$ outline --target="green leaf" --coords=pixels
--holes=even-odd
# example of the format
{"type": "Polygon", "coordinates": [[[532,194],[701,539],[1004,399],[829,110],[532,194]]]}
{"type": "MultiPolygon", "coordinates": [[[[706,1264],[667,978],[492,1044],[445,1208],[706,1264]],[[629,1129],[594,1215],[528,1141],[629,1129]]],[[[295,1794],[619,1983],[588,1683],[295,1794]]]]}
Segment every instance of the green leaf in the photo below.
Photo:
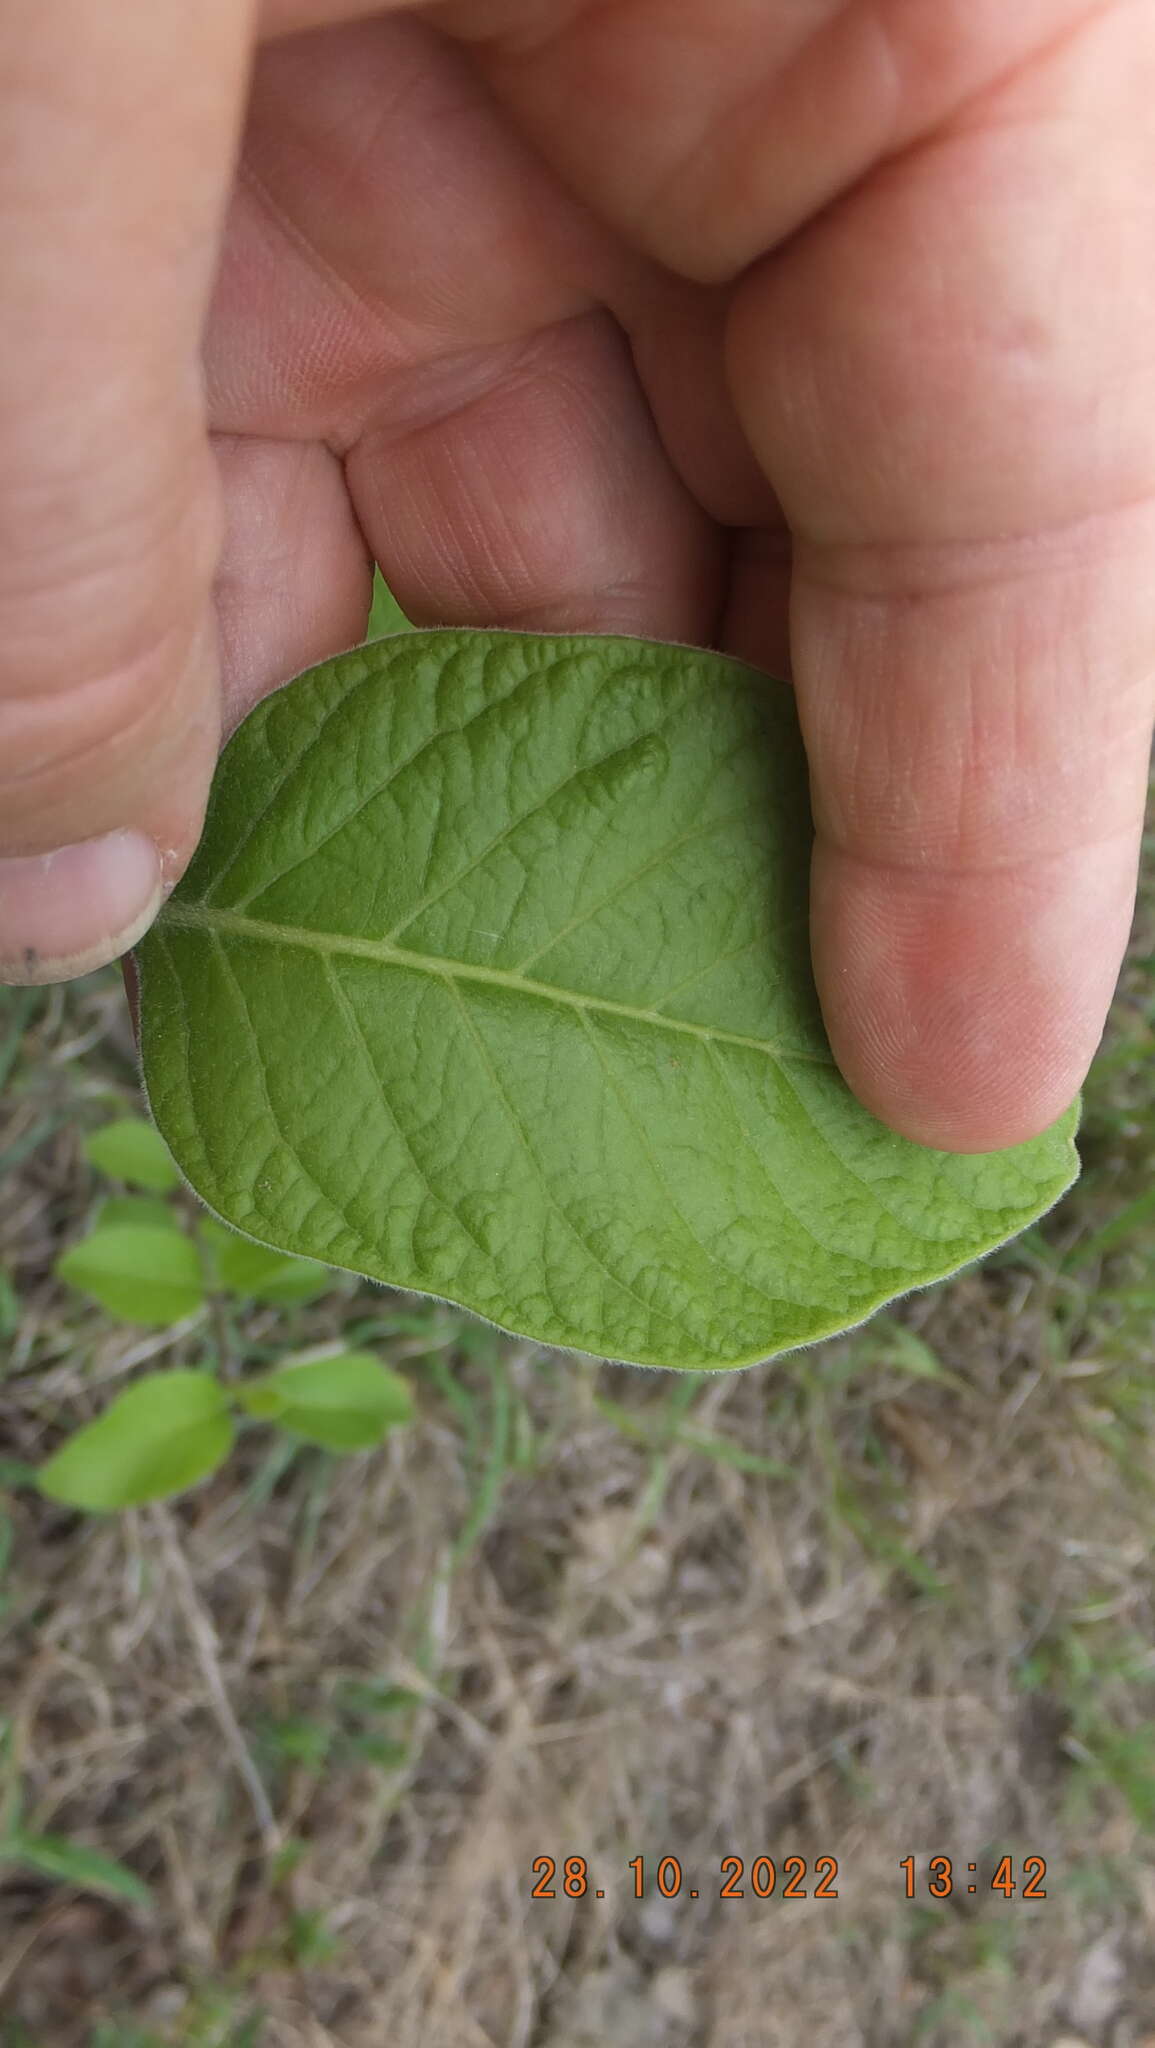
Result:
{"type": "Polygon", "coordinates": [[[315,1299],[330,1288],[334,1277],[327,1267],[311,1259],[302,1259],[251,1241],[209,1217],[200,1221],[200,1235],[209,1249],[214,1285],[236,1296],[282,1306],[300,1305],[315,1299]]]}
{"type": "Polygon", "coordinates": [[[152,1904],[152,1893],[144,1882],[118,1861],[61,1836],[49,1835],[34,1836],[19,1834],[0,1846],[0,1854],[5,1860],[14,1861],[41,1874],[86,1890],[147,1907],[152,1904]]]}
{"type": "Polygon", "coordinates": [[[115,1121],[90,1134],[84,1141],[83,1150],[86,1158],[104,1173],[155,1193],[165,1193],[179,1186],[180,1177],[169,1151],[158,1131],[144,1120],[130,1117],[115,1121]]]}
{"type": "Polygon", "coordinates": [[[100,1204],[94,1219],[94,1228],[126,1224],[141,1225],[149,1228],[180,1232],[182,1227],[178,1216],[164,1200],[144,1195],[110,1196],[100,1204]]]}
{"type": "Polygon", "coordinates": [[[271,1419],[307,1441],[338,1452],[349,1452],[376,1446],[390,1429],[413,1418],[413,1399],[408,1383],[369,1354],[350,1351],[332,1356],[288,1363],[237,1390],[240,1401],[256,1417],[271,1419]]]}
{"type": "Polygon", "coordinates": [[[376,568],[374,572],[372,600],[366,635],[368,640],[373,640],[382,636],[410,630],[410,624],[382,577],[380,569],[376,568]]]}
{"type": "Polygon", "coordinates": [[[102,1223],[58,1259],[55,1269],[60,1277],[89,1295],[114,1316],[149,1325],[167,1325],[178,1322],[201,1306],[204,1298],[203,1274],[195,1245],[179,1230],[139,1224],[102,1223]]]}
{"type": "Polygon", "coordinates": [[[184,1173],[214,1211],[260,1241],[463,1305],[528,1338],[630,1362],[704,1369],[749,1364],[852,1326],[886,1302],[974,1260],[1047,1210],[1076,1177],[1077,1102],[1040,1138],[996,1154],[955,1156],[899,1138],[856,1102],[832,1061],[810,970],[807,903],[812,835],[806,762],[790,689],[722,655],[606,636],[559,637],[457,629],[400,634],[327,662],[262,702],[233,738],[216,773],[204,841],[140,949],[142,1066],[152,1110],[184,1173]]]}
{"type": "Polygon", "coordinates": [[[39,1490],[51,1499],[92,1511],[104,1511],[136,1505],[183,1491],[214,1471],[230,1451],[234,1433],[226,1391],[210,1375],[192,1370],[177,1369],[147,1375],[122,1392],[103,1415],[74,1434],[38,1472],[39,1490]]]}

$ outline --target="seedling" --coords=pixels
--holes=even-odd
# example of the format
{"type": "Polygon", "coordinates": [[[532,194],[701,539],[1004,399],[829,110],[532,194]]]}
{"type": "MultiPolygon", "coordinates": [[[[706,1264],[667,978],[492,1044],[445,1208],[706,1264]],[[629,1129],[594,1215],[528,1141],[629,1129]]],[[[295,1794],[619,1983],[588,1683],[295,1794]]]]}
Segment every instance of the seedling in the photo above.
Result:
{"type": "MultiPolygon", "coordinates": [[[[341,1349],[313,1355],[286,1356],[264,1371],[224,1380],[208,1367],[155,1371],[137,1378],[95,1419],[73,1434],[33,1476],[47,1497],[94,1512],[117,1509],[180,1493],[213,1473],[230,1453],[239,1426],[251,1421],[274,1424],[293,1439],[339,1453],[372,1448],[392,1429],[412,1419],[413,1405],[408,1383],[365,1349],[341,1349]]],[[[199,1216],[190,1229],[175,1199],[181,1180],[159,1134],[141,1119],[123,1119],[94,1133],[84,1147],[90,1160],[128,1184],[157,1192],[112,1194],[99,1208],[92,1230],[58,1260],[57,1273],[118,1317],[161,1326],[197,1318],[219,1295],[289,1307],[306,1303],[332,1284],[327,1268],[252,1244],[209,1217],[199,1216]]]]}

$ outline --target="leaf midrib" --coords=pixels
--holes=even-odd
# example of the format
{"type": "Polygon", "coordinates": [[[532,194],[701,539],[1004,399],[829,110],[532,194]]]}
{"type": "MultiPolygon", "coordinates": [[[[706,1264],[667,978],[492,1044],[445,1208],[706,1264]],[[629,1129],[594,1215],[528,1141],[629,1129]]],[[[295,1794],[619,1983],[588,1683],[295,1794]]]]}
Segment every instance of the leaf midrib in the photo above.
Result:
{"type": "Polygon", "coordinates": [[[769,1040],[669,1016],[648,1008],[563,988],[497,968],[416,952],[384,941],[292,927],[215,906],[169,900],[159,920],[162,925],[287,946],[330,957],[336,955],[367,959],[382,965],[407,968],[456,983],[473,983],[501,988],[551,1001],[584,1013],[598,1013],[624,1018],[665,1033],[688,1036],[704,1044],[741,1046],[778,1062],[793,1061],[833,1068],[833,1056],[776,1045],[769,1040]]]}

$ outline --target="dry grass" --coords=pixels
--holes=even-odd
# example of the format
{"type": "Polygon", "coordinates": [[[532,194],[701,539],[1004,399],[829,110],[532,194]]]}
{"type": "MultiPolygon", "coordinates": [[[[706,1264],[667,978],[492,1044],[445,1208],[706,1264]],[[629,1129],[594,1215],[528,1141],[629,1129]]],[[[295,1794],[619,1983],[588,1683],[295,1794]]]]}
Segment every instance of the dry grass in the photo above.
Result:
{"type": "Polygon", "coordinates": [[[1155,2040],[1155,1616],[1152,1604],[1151,1230],[1095,1237],[1148,1184],[1155,1157],[1155,913],[1148,887],[1107,1045],[1088,1094],[1081,1187],[1016,1246],[845,1338],[744,1376],[686,1379],[578,1364],[507,1342],[451,1311],[351,1284],[307,1310],[151,1336],[115,1326],[52,1279],[52,1259],[81,1226],[96,1191],[77,1138],[134,1097],[132,1050],[116,977],[6,1004],[12,1062],[0,1139],[0,1261],[17,1289],[4,1408],[8,1456],[35,1460],[146,1359],[194,1360],[215,1343],[275,1346],[351,1331],[412,1377],[421,1422],[377,1454],[339,1462],[248,1435],[225,1472],[174,1506],[93,1522],[13,1488],[0,1669],[9,1783],[22,1783],[29,1822],[121,1858],[155,1889],[154,1913],[104,1902],[11,1865],[0,1876],[4,2048],[802,2048],[1094,2045],[1133,2048],[1155,2040]],[[790,1856],[838,1858],[837,1900],[751,1897],[750,1862],[790,1856]],[[986,1887],[1000,1854],[1047,1858],[1046,1900],[1006,1899],[986,1887]],[[952,1855],[959,1881],[949,1904],[927,1898],[926,1858],[952,1855]],[[604,1899],[560,1895],[564,1857],[583,1856],[604,1899]],[[720,1900],[720,1863],[745,1858],[746,1897],[720,1900]],[[531,1898],[537,1856],[558,1859],[555,1900],[531,1898]],[[655,1869],[662,1855],[681,1860],[683,1895],[662,1898],[655,1869]],[[901,1859],[919,1858],[919,1899],[906,1900],[901,1859]],[[647,1897],[635,1900],[630,1858],[645,1857],[647,1897]]]}

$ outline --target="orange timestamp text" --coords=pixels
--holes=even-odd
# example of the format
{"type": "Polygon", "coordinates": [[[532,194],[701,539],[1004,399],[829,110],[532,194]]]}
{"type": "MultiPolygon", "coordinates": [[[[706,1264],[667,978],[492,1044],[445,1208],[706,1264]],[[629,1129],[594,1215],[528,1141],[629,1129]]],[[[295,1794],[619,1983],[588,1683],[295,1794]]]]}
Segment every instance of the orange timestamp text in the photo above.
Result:
{"type": "MultiPolygon", "coordinates": [[[[1018,1860],[1009,1855],[1002,1855],[989,1879],[981,1880],[978,1865],[973,1861],[957,1868],[950,1856],[938,1855],[928,1858],[922,1890],[933,1899],[946,1899],[958,1893],[975,1895],[980,1891],[1001,1895],[1008,1900],[1016,1898],[1026,1901],[1045,1899],[1047,1895],[1044,1883],[1047,1867],[1045,1859],[1038,1855],[1027,1855],[1018,1860]]],[[[920,1895],[915,1857],[909,1855],[898,1864],[905,1877],[905,1896],[912,1900],[920,1895]]]]}
{"type": "MultiPolygon", "coordinates": [[[[639,1901],[656,1893],[666,1898],[763,1899],[832,1901],[838,1899],[839,1859],[833,1856],[804,1857],[793,1853],[779,1860],[764,1854],[749,1860],[736,1854],[723,1856],[709,1879],[688,1884],[681,1859],[671,1854],[649,1859],[639,1854],[625,1864],[632,1880],[630,1895],[639,1901]]],[[[905,1898],[946,1899],[956,1892],[974,1895],[981,1891],[1024,1901],[1045,1900],[1046,1861],[1041,1856],[1001,1857],[989,1878],[980,1878],[976,1862],[957,1865],[947,1856],[930,1857],[920,1882],[917,1859],[912,1855],[901,1860],[897,1866],[905,1880],[905,1898]]],[[[606,1885],[597,1883],[587,1858],[577,1853],[561,1858],[545,1854],[533,1858],[531,1899],[546,1900],[606,1899],[606,1885]]]]}
{"type": "MultiPolygon", "coordinates": [[[[832,1856],[819,1856],[812,1861],[792,1854],[778,1862],[766,1855],[755,1857],[750,1863],[735,1854],[721,1857],[715,1879],[711,1878],[707,1895],[727,1900],[751,1896],[766,1899],[776,1895],[783,1899],[837,1899],[838,1861],[832,1856]]],[[[535,1899],[605,1897],[605,1888],[592,1884],[587,1859],[577,1854],[560,1861],[546,1854],[533,1859],[532,1870],[536,1880],[530,1896],[535,1899]]],[[[683,1894],[697,1900],[703,1886],[685,1886],[681,1859],[669,1854],[654,1861],[638,1855],[627,1862],[633,1879],[632,1896],[640,1900],[655,1892],[669,1899],[683,1894]]]]}

